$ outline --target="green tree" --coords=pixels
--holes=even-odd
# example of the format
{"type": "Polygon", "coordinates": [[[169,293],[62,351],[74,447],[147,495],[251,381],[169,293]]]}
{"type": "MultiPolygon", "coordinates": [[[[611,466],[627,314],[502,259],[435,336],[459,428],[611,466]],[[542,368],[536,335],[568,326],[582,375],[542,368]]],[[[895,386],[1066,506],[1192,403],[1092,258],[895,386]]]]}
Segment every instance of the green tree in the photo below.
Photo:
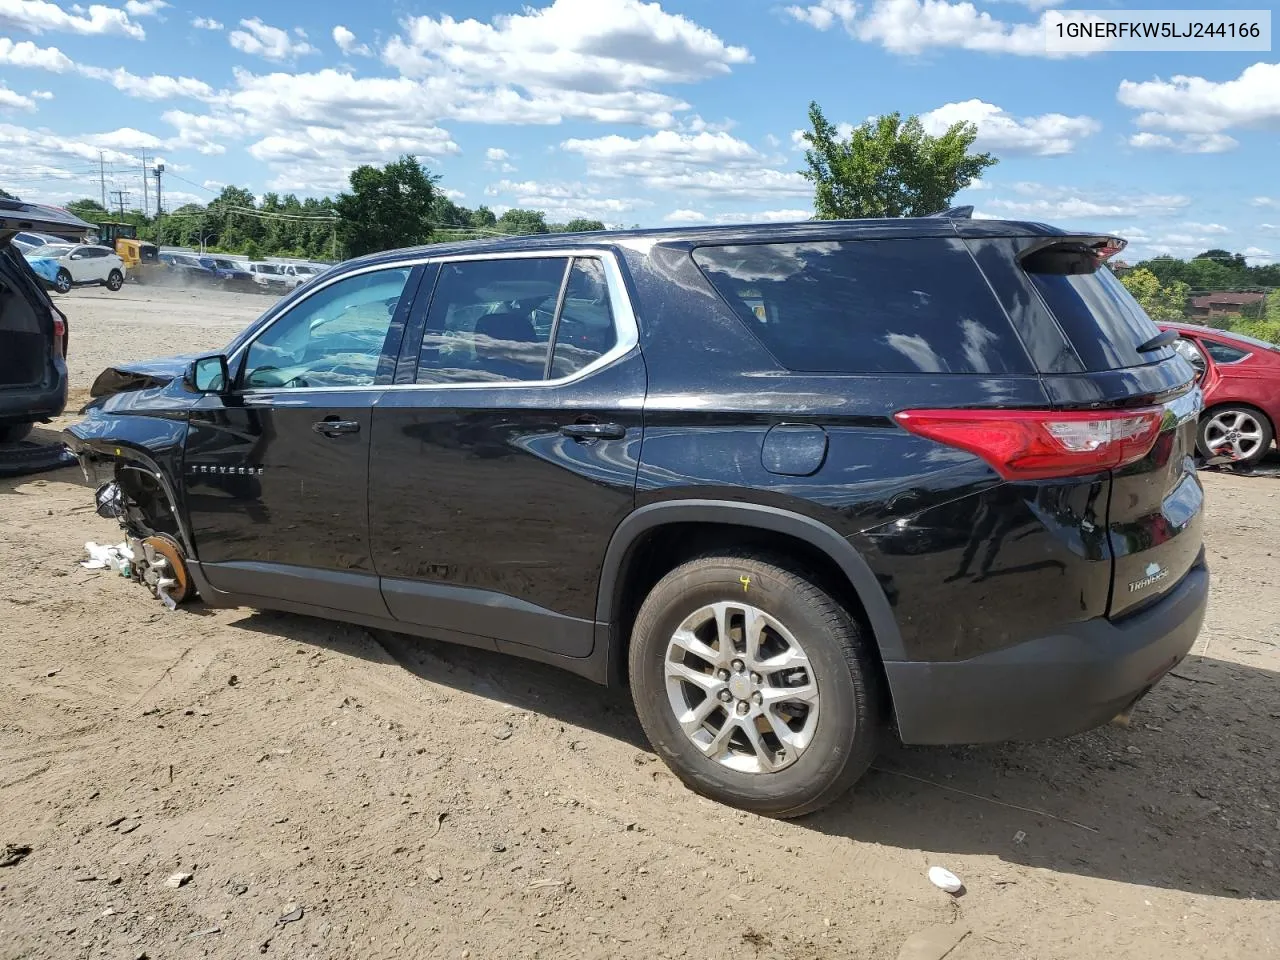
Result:
{"type": "Polygon", "coordinates": [[[20,198],[13,194],[7,191],[0,187],[0,199],[13,200],[20,200],[20,198]]]}
{"type": "Polygon", "coordinates": [[[74,215],[88,222],[96,224],[106,220],[112,220],[112,214],[97,201],[90,198],[83,198],[68,203],[65,208],[74,215]]]}
{"type": "Polygon", "coordinates": [[[482,205],[471,212],[470,223],[472,227],[480,229],[496,229],[497,219],[493,212],[486,206],[482,205]]]}
{"type": "Polygon", "coordinates": [[[431,213],[438,178],[427,172],[415,157],[406,155],[380,169],[366,164],[357,168],[350,175],[351,192],[340,194],[333,206],[341,220],[340,232],[348,254],[354,256],[389,249],[428,242],[432,236],[431,213]]]}
{"type": "Polygon", "coordinates": [[[1178,320],[1184,317],[1187,298],[1189,290],[1187,284],[1176,280],[1167,285],[1162,285],[1155,273],[1143,268],[1136,268],[1121,278],[1121,282],[1153,320],[1178,320]]]}
{"type": "Polygon", "coordinates": [[[946,210],[957,193],[999,161],[988,153],[970,153],[978,131],[972,123],[955,123],[941,136],[928,135],[916,115],[903,120],[899,112],[880,116],[855,128],[845,140],[814,101],[808,106],[811,129],[803,134],[808,145],[803,176],[815,185],[814,207],[817,219],[922,216],[946,210]]]}
{"type": "Polygon", "coordinates": [[[545,234],[551,232],[545,220],[545,214],[541,211],[513,208],[504,212],[502,216],[497,219],[495,229],[508,234],[515,235],[545,234]]]}
{"type": "Polygon", "coordinates": [[[596,219],[580,218],[574,218],[563,224],[549,224],[550,232],[557,233],[573,233],[602,231],[607,228],[602,221],[596,219]]]}
{"type": "Polygon", "coordinates": [[[1238,285],[1241,279],[1231,264],[1201,256],[1187,262],[1184,278],[1193,290],[1224,290],[1238,285]]]}

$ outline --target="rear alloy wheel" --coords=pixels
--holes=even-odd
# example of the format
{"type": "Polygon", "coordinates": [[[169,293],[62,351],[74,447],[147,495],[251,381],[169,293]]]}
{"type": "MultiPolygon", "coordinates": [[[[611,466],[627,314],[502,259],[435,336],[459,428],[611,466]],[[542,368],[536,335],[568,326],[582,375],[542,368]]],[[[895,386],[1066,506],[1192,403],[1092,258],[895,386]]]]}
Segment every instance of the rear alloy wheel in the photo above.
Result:
{"type": "Polygon", "coordinates": [[[124,278],[122,274],[119,270],[112,270],[109,275],[105,283],[108,289],[113,292],[120,290],[124,282],[124,278]]]}
{"type": "Polygon", "coordinates": [[[55,276],[54,289],[63,294],[67,293],[71,290],[73,283],[71,275],[65,268],[60,268],[55,276]]]}
{"type": "Polygon", "coordinates": [[[1223,406],[1211,410],[1202,416],[1199,428],[1198,445],[1201,455],[1205,457],[1226,456],[1243,465],[1251,465],[1260,461],[1268,452],[1274,438],[1272,425],[1265,416],[1253,408],[1242,406],[1223,406]]]}
{"type": "Polygon", "coordinates": [[[674,569],[654,587],[637,616],[630,647],[630,675],[633,698],[641,723],[656,751],[689,788],[718,801],[768,816],[789,818],[815,811],[839,797],[865,772],[876,752],[883,726],[883,699],[878,668],[869,641],[847,610],[813,582],[762,557],[714,556],[697,559],[674,569]]]}

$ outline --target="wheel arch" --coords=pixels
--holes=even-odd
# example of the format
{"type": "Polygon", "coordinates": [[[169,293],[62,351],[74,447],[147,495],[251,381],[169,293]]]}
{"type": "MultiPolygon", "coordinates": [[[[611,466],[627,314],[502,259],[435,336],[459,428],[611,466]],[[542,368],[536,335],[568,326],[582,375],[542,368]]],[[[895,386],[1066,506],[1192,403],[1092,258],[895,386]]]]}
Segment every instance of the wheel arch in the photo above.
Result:
{"type": "Polygon", "coordinates": [[[658,562],[661,573],[643,578],[654,582],[637,584],[636,575],[645,575],[645,547],[661,541],[662,533],[681,530],[713,533],[711,542],[754,537],[757,545],[765,534],[786,539],[776,546],[786,553],[789,545],[802,545],[802,550],[790,550],[824,560],[826,570],[839,575],[841,582],[830,584],[844,602],[852,601],[870,628],[882,661],[906,659],[900,632],[884,590],[864,558],[842,535],[812,517],[766,505],[699,499],[652,503],[631,513],[616,527],[603,560],[597,600],[596,621],[608,627],[608,674],[611,685],[623,683],[632,620],[645,595],[663,574],[689,557],[677,554],[674,562],[658,562]]]}

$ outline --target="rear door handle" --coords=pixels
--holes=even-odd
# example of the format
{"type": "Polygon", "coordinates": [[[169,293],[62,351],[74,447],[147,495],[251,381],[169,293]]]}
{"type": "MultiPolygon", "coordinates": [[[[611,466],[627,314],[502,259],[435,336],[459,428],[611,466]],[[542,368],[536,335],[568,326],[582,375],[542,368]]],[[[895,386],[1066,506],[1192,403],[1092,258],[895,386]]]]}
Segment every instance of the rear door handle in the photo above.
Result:
{"type": "Polygon", "coordinates": [[[322,435],[330,437],[341,435],[358,433],[360,429],[359,421],[331,418],[313,423],[313,431],[322,435]]]}
{"type": "Polygon", "coordinates": [[[603,439],[620,440],[625,438],[626,430],[622,425],[613,423],[596,423],[592,422],[567,424],[560,427],[560,434],[578,440],[590,440],[603,439]]]}

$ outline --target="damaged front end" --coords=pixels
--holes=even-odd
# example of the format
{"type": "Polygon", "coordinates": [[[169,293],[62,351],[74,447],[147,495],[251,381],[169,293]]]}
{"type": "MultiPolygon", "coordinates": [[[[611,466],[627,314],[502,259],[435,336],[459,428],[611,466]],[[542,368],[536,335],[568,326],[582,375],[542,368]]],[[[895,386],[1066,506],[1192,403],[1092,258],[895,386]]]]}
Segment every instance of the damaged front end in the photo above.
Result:
{"type": "Polygon", "coordinates": [[[84,409],[85,419],[64,431],[64,440],[78,459],[87,481],[96,486],[95,499],[97,514],[118,521],[126,537],[114,555],[97,558],[140,583],[171,608],[194,596],[196,591],[187,563],[195,555],[189,531],[185,528],[181,486],[183,447],[188,425],[187,410],[196,398],[182,387],[182,357],[171,361],[139,364],[137,369],[110,368],[94,384],[93,399],[84,409]]]}

